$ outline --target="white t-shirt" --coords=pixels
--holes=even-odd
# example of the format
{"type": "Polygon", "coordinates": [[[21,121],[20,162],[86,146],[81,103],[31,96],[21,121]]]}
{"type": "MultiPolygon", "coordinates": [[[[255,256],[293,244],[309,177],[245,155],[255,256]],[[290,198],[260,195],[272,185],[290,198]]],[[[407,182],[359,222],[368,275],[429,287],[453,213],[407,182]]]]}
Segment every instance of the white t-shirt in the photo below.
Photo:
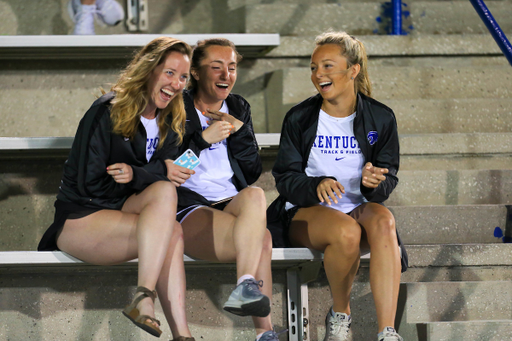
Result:
{"type": "Polygon", "coordinates": [[[143,125],[146,131],[147,138],[146,147],[146,157],[148,162],[149,162],[157,147],[159,142],[159,130],[157,122],[158,115],[153,119],[147,119],[141,116],[140,118],[143,125]]]}
{"type": "MultiPolygon", "coordinates": [[[[202,150],[199,157],[201,164],[193,170],[197,172],[189,178],[182,186],[186,187],[203,196],[210,201],[218,201],[230,197],[235,196],[238,192],[232,181],[233,173],[228,156],[227,141],[224,140],[217,143],[212,144],[210,148],[202,150]]],[[[208,127],[207,119],[197,108],[196,111],[201,122],[203,131],[208,127]]],[[[229,109],[224,101],[220,111],[229,114],[229,109]]]]}
{"type": "MultiPolygon", "coordinates": [[[[345,189],[345,194],[343,194],[341,199],[337,198],[338,204],[331,200],[330,207],[326,202],[320,204],[322,205],[336,209],[345,213],[348,213],[363,203],[367,202],[366,198],[361,194],[360,185],[364,163],[364,157],[354,134],[353,124],[356,114],[341,118],[331,116],[322,110],[320,110],[319,120],[316,137],[309,156],[305,172],[309,176],[315,177],[320,176],[334,176],[345,189]]],[[[295,205],[287,203],[286,208],[287,210],[295,205]]]]}

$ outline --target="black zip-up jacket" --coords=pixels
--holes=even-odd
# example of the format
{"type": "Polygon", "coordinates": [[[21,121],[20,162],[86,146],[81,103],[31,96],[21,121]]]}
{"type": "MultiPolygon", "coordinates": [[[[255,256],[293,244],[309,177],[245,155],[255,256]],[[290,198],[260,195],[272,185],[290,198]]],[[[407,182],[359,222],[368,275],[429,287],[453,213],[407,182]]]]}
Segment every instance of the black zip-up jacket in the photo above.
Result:
{"type": "MultiPolygon", "coordinates": [[[[316,191],[318,184],[326,177],[337,179],[330,175],[315,177],[306,175],[305,171],[310,152],[316,136],[320,111],[323,99],[319,93],[293,107],[287,114],[283,122],[278,155],[272,171],[276,181],[276,186],[280,195],[270,206],[267,211],[267,222],[273,236],[274,247],[289,246],[287,233],[285,205],[287,201],[299,207],[309,207],[320,203],[316,191]]],[[[381,182],[377,188],[373,189],[360,185],[361,192],[369,202],[382,203],[387,199],[398,183],[397,173],[399,166],[399,144],[396,121],[393,111],[383,104],[360,93],[357,96],[357,103],[356,116],[354,120],[354,135],[359,144],[366,163],[371,162],[374,166],[389,169],[385,182],[381,182]]],[[[404,272],[407,265],[402,258],[402,268],[404,272]]],[[[402,253],[407,263],[407,256],[402,246],[402,253]]]]}
{"type": "MultiPolygon", "coordinates": [[[[61,184],[57,198],[62,201],[75,203],[86,207],[108,209],[121,209],[126,199],[132,194],[143,190],[149,185],[157,181],[167,181],[167,168],[164,161],[177,153],[177,133],[170,128],[163,147],[156,150],[148,164],[146,157],[146,132],[142,124],[139,124],[135,137],[131,140],[112,132],[112,122],[110,116],[110,101],[115,97],[115,93],[110,92],[97,99],[83,117],[77,130],[69,156],[64,166],[61,184]],[[117,183],[106,171],[106,167],[115,163],[124,163],[130,165],[133,170],[133,180],[126,184],[117,183]]],[[[168,120],[170,125],[172,118],[170,114],[168,120]]]]}
{"type": "MultiPolygon", "coordinates": [[[[252,122],[250,105],[241,95],[229,94],[225,101],[229,109],[229,114],[243,122],[243,126],[236,132],[227,138],[227,143],[228,155],[231,167],[234,173],[233,182],[238,191],[254,183],[260,177],[262,170],[262,164],[256,139],[254,134],[252,122]]],[[[200,120],[195,109],[193,97],[195,92],[193,91],[184,90],[183,94],[187,115],[186,132],[183,143],[180,149],[180,153],[174,156],[175,159],[188,148],[192,149],[198,157],[203,150],[212,146],[202,138],[202,128],[200,120]]],[[[208,205],[213,204],[201,195],[181,185],[178,189],[178,211],[193,205],[208,205]]]]}

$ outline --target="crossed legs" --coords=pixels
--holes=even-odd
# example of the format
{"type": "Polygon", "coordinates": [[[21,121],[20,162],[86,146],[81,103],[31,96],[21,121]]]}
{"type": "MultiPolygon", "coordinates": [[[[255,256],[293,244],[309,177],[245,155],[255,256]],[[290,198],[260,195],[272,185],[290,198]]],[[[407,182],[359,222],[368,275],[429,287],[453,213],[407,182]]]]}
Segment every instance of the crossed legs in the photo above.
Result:
{"type": "Polygon", "coordinates": [[[390,211],[382,205],[374,203],[367,203],[360,206],[348,215],[336,210],[319,205],[298,210],[290,225],[289,236],[291,243],[296,246],[303,246],[324,252],[324,266],[331,289],[333,300],[333,311],[350,314],[350,294],[353,281],[359,266],[360,248],[369,247],[371,252],[370,269],[370,283],[376,307],[379,331],[388,326],[394,326],[400,280],[400,259],[396,235],[394,218],[390,211]]]}
{"type": "MultiPolygon", "coordinates": [[[[191,257],[218,262],[236,262],[237,278],[248,274],[253,276],[257,280],[263,280],[262,293],[271,299],[272,293],[271,259],[272,255],[272,243],[270,234],[266,227],[266,203],[263,190],[256,187],[248,187],[238,193],[223,211],[207,207],[197,209],[187,216],[182,222],[185,245],[185,253],[191,257]]],[[[270,315],[263,318],[253,317],[256,330],[258,334],[272,329],[270,315]]]]}
{"type": "MultiPolygon", "coordinates": [[[[187,325],[184,306],[185,286],[185,276],[183,262],[183,239],[181,226],[175,220],[177,197],[175,187],[169,182],[156,182],[140,193],[129,197],[121,210],[102,210],[78,219],[67,219],[56,243],[60,249],[82,260],[93,264],[104,265],[118,264],[138,257],[138,286],[143,286],[151,290],[157,288],[165,315],[174,336],[191,336],[187,325]]],[[[154,307],[151,299],[145,298],[137,305],[141,315],[154,316],[154,307]]]]}

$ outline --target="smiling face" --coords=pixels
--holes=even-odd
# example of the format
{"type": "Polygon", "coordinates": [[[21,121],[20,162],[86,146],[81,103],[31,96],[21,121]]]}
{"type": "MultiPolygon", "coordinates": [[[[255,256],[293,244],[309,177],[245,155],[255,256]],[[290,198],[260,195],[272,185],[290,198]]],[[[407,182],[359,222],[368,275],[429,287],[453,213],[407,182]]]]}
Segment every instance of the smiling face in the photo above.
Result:
{"type": "Polygon", "coordinates": [[[168,53],[163,62],[158,65],[153,71],[147,83],[147,89],[149,96],[149,101],[146,109],[143,115],[146,116],[154,117],[157,108],[162,109],[166,108],[173,99],[183,90],[187,83],[189,75],[190,61],[189,57],[186,55],[176,51],[168,53]]]}
{"type": "Polygon", "coordinates": [[[227,98],[231,91],[236,81],[237,75],[237,56],[235,52],[231,47],[227,46],[212,45],[207,48],[205,56],[201,62],[199,68],[193,71],[192,76],[198,81],[197,95],[203,102],[211,104],[221,102],[227,98]]]}
{"type": "Polygon", "coordinates": [[[348,97],[354,96],[355,92],[354,85],[354,80],[350,77],[356,77],[359,70],[359,64],[348,67],[347,59],[341,54],[341,48],[335,44],[325,44],[317,47],[313,53],[311,59],[311,79],[314,85],[323,98],[328,101],[336,101],[348,97]]]}

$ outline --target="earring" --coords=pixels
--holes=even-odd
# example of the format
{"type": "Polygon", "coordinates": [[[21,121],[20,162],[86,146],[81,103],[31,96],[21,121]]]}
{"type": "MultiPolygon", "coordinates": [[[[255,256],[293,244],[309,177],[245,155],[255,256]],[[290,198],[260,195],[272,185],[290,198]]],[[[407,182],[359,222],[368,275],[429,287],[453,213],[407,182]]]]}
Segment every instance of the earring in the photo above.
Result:
{"type": "Polygon", "coordinates": [[[354,77],[351,77],[351,80],[354,80],[354,77]]]}

